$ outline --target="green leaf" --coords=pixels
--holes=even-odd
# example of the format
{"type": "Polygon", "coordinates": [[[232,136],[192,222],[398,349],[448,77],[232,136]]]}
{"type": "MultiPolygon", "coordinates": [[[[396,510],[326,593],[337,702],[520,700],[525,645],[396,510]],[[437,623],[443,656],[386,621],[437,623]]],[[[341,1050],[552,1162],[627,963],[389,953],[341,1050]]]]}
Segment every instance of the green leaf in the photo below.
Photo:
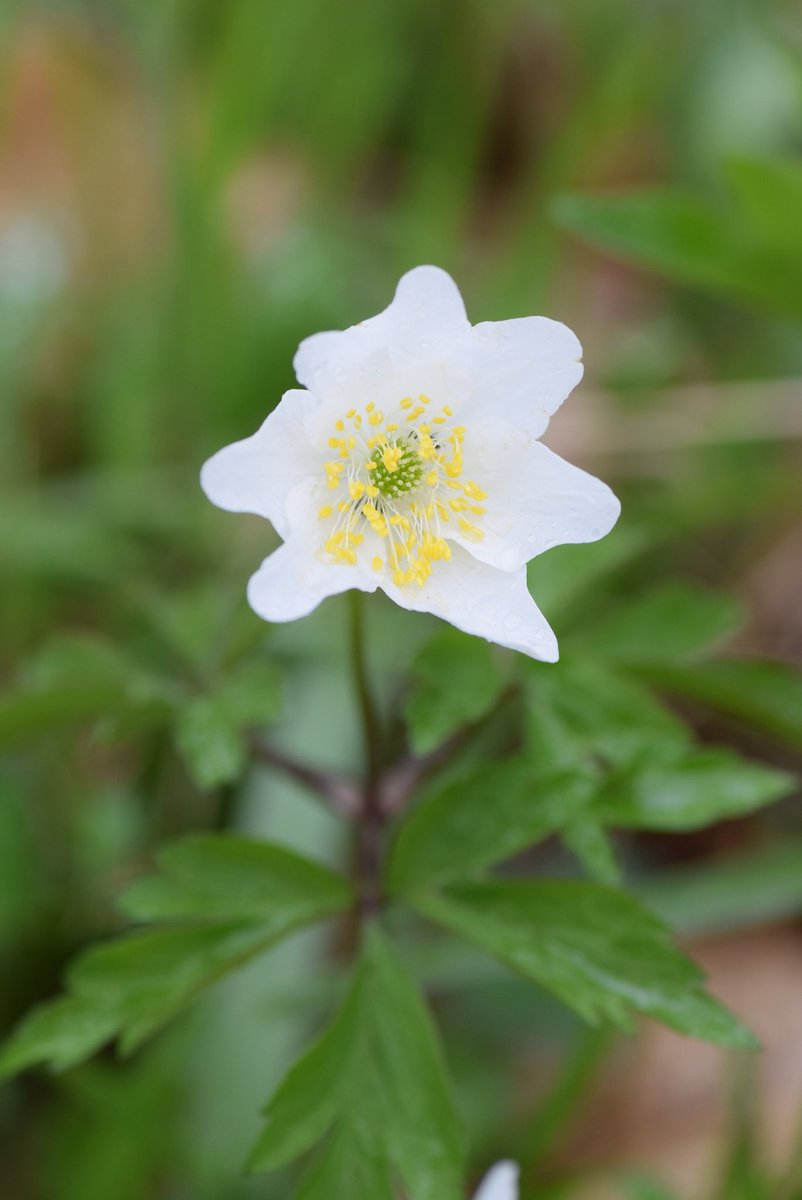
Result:
{"type": "Polygon", "coordinates": [[[558,222],[598,245],[638,264],[646,265],[681,283],[701,287],[797,316],[802,315],[798,284],[798,263],[787,252],[784,256],[773,242],[744,226],[735,205],[720,208],[690,194],[668,189],[653,189],[647,192],[602,198],[560,196],[553,209],[558,222]]]}
{"type": "Polygon", "coordinates": [[[392,1184],[390,1164],[381,1141],[365,1134],[361,1128],[341,1123],[295,1195],[294,1200],[330,1200],[337,1196],[347,1197],[351,1200],[394,1200],[397,1194],[392,1184]]]}
{"type": "Polygon", "coordinates": [[[732,752],[720,748],[686,754],[674,762],[645,761],[626,772],[612,775],[594,802],[593,813],[603,824],[667,831],[678,831],[701,828],[716,821],[743,815],[766,805],[793,791],[795,782],[789,774],[745,760],[732,752]]]}
{"type": "Polygon", "coordinates": [[[582,813],[573,821],[568,823],[561,833],[563,841],[581,863],[590,877],[598,882],[611,885],[621,883],[621,873],[610,838],[600,823],[596,821],[587,813],[582,813]]]}
{"type": "Polygon", "coordinates": [[[435,791],[413,808],[401,825],[388,861],[388,884],[394,893],[406,893],[426,885],[464,878],[531,845],[559,829],[589,800],[592,784],[574,772],[562,771],[544,777],[529,759],[515,758],[503,763],[489,763],[435,791]]]}
{"type": "Polygon", "coordinates": [[[159,873],[137,880],[120,898],[119,905],[129,916],[142,921],[209,920],[262,920],[311,919],[346,909],[353,899],[352,890],[344,878],[284,847],[233,835],[198,834],[160,849],[157,855],[159,873]]]}
{"type": "Polygon", "coordinates": [[[267,1108],[267,1123],[251,1157],[253,1169],[271,1169],[304,1152],[331,1129],[331,1138],[295,1198],[349,1195],[350,1200],[372,1200],[393,1194],[390,1179],[400,1177],[411,1200],[457,1200],[461,1195],[463,1138],[453,1107],[438,1039],[422,1000],[394,953],[375,927],[368,931],[354,982],[338,1018],[284,1079],[267,1108]]]}
{"type": "Polygon", "coordinates": [[[678,752],[689,743],[690,735],[685,726],[654,699],[650,692],[639,683],[604,665],[587,660],[566,660],[547,669],[527,663],[528,729],[533,758],[547,770],[561,767],[574,770],[581,764],[593,766],[600,760],[608,764],[625,765],[657,750],[664,754],[669,746],[678,752]]]}
{"type": "Polygon", "coordinates": [[[119,1026],[114,1014],[101,1012],[92,1004],[79,997],[59,997],[32,1010],[19,1025],[0,1053],[0,1078],[6,1078],[36,1064],[47,1061],[55,1070],[64,1070],[88,1057],[114,1036],[119,1026]]]}
{"type": "Polygon", "coordinates": [[[412,1200],[449,1200],[461,1197],[464,1138],[454,1110],[443,1056],[433,1023],[415,985],[411,981],[392,949],[375,927],[368,932],[366,948],[368,983],[366,998],[371,1014],[371,1057],[376,1075],[377,1090],[386,1105],[382,1122],[390,1156],[412,1200]]]}
{"type": "Polygon", "coordinates": [[[0,1058],[0,1071],[8,1073],[45,1061],[59,1068],[80,1060],[115,1036],[123,1053],[133,1049],[191,1002],[198,992],[298,928],[343,910],[351,901],[350,887],[330,871],[281,848],[223,835],[201,835],[163,850],[159,857],[161,873],[134,885],[124,897],[123,906],[138,917],[180,923],[138,931],[87,950],[71,964],[67,974],[67,995],[33,1012],[13,1033],[0,1058]]]}
{"type": "Polygon", "coordinates": [[[733,660],[690,665],[653,663],[638,668],[638,675],[670,693],[699,701],[767,733],[795,748],[802,747],[802,672],[784,664],[757,660],[733,660]]]}
{"type": "Polygon", "coordinates": [[[784,251],[802,255],[802,231],[796,216],[802,209],[802,167],[797,159],[772,159],[739,158],[729,160],[725,165],[726,177],[741,207],[742,212],[754,233],[770,245],[776,245],[784,251]]]}
{"type": "Polygon", "coordinates": [[[796,918],[802,914],[802,838],[786,838],[781,842],[729,857],[721,861],[675,868],[643,883],[638,891],[649,908],[685,934],[711,934],[769,922],[796,918]]]}
{"type": "Polygon", "coordinates": [[[493,707],[503,690],[504,680],[492,648],[486,641],[465,635],[455,630],[445,629],[423,647],[414,660],[412,666],[413,688],[405,703],[404,714],[409,728],[411,744],[416,753],[426,753],[464,726],[480,719],[493,707]]]}
{"type": "Polygon", "coordinates": [[[19,685],[0,698],[0,746],[12,745],[56,731],[102,720],[128,721],[137,724],[162,721],[170,714],[175,697],[169,684],[145,671],[101,638],[90,635],[74,635],[55,639],[46,645],[27,666],[19,685]]]}
{"type": "Polygon", "coordinates": [[[475,883],[453,887],[443,894],[418,896],[414,904],[422,913],[476,944],[527,978],[551,991],[592,1023],[604,1018],[625,1029],[630,1027],[632,1010],[657,1018],[678,1031],[727,1046],[754,1047],[754,1039],[740,1023],[702,990],[702,972],[671,943],[668,929],[625,893],[590,882],[545,880],[534,882],[475,883]]]}
{"type": "Polygon", "coordinates": [[[183,706],[177,719],[176,734],[178,747],[196,783],[203,789],[211,789],[234,781],[241,775],[247,765],[247,749],[244,735],[249,729],[262,725],[276,716],[280,706],[279,680],[276,671],[267,663],[252,663],[245,666],[219,683],[213,694],[194,697],[183,706]]]}
{"type": "Polygon", "coordinates": [[[349,1084],[349,1069],[358,1053],[362,1032],[360,1023],[363,1018],[363,976],[359,973],[339,1013],[326,1031],[291,1069],[265,1109],[265,1127],[249,1158],[249,1168],[254,1171],[271,1171],[291,1161],[315,1145],[330,1129],[344,1106],[344,1097],[349,1084]]]}
{"type": "Polygon", "coordinates": [[[597,654],[606,660],[617,663],[664,661],[673,662],[705,652],[738,629],[742,617],[740,606],[730,597],[681,582],[671,582],[645,592],[629,603],[619,603],[611,615],[594,623],[581,644],[592,646],[597,654]]]}

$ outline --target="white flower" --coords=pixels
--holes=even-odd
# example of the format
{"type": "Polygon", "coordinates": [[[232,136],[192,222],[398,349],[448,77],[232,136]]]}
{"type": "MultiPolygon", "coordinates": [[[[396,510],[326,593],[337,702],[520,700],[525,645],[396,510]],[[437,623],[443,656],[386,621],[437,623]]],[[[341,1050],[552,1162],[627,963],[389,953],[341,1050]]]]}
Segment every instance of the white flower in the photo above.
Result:
{"type": "Polygon", "coordinates": [[[482,1182],[473,1200],[517,1200],[518,1194],[518,1180],[519,1172],[516,1164],[508,1161],[499,1163],[490,1170],[482,1182]]]}
{"type": "Polygon", "coordinates": [[[251,578],[247,593],[253,609],[268,621],[288,621],[309,614],[325,597],[354,587],[369,592],[379,588],[404,608],[434,613],[465,631],[551,662],[559,657],[555,636],[526,589],[526,562],[554,545],[594,541],[612,529],[621,507],[607,485],[559,458],[539,442],[549,419],[582,376],[581,348],[574,334],[561,324],[538,316],[470,326],[456,283],[443,270],[425,265],[404,275],[387,310],[345,331],[320,333],[302,342],[293,365],[305,390],[289,390],[256,434],[219,451],[202,468],[201,483],[209,499],[226,510],[258,514],[270,520],[284,541],[251,578]]]}

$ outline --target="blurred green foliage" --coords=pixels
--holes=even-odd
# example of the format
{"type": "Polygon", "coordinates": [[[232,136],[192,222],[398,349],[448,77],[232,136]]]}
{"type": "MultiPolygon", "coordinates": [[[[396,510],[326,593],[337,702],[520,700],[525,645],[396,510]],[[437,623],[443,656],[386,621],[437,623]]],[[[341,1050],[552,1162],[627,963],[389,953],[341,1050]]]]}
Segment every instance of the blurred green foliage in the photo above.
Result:
{"type": "MultiPolygon", "coordinates": [[[[552,830],[596,880],[631,876],[653,907],[686,930],[714,931],[801,912],[799,819],[791,807],[748,817],[782,788],[802,744],[798,586],[799,435],[802,87],[802,11],[797,0],[569,0],[388,0],[94,2],[7,3],[0,7],[0,703],[0,1013],[5,1026],[53,993],[72,953],[121,928],[114,900],[166,837],[234,827],[339,860],[340,828],[246,758],[244,736],[251,724],[274,721],[277,735],[330,766],[353,767],[356,737],[341,700],[344,612],[334,600],[300,628],[268,630],[245,607],[243,580],[274,543],[265,525],[213,513],[197,489],[197,467],[209,451],[254,429],[292,380],[291,354],[306,333],[348,324],[384,305],[401,270],[430,260],[455,272],[476,321],[545,310],[578,330],[586,347],[589,395],[605,397],[585,449],[625,498],[622,526],[602,544],[554,551],[531,566],[532,589],[563,640],[564,663],[525,672],[516,728],[530,757],[510,762],[503,844],[489,843],[480,759],[488,744],[503,757],[510,726],[504,710],[467,744],[458,777],[438,777],[394,846],[395,881],[442,869],[443,847],[426,842],[431,812],[450,814],[465,863],[496,862],[552,830]],[[575,801],[522,830],[521,786],[535,771],[545,795],[568,761],[584,764],[575,801]],[[706,841],[654,834],[742,816],[706,841]],[[711,389],[703,413],[682,386],[702,379],[711,389]],[[475,824],[453,804],[469,779],[475,824]],[[742,752],[766,764],[743,769],[742,752]]],[[[331,945],[302,941],[213,994],[198,1014],[127,1063],[105,1057],[51,1082],[38,1075],[9,1086],[0,1105],[1,1191],[13,1200],[140,1200],[164,1194],[214,1200],[287,1195],[287,1180],[241,1182],[238,1168],[258,1132],[257,1111],[338,990],[314,969],[331,945]]],[[[477,1155],[507,1154],[514,1126],[530,1196],[568,1195],[577,1182],[554,1148],[601,1053],[581,1040],[535,1121],[500,1090],[500,1069],[538,1036],[568,1044],[580,1036],[549,1004],[472,955],[406,932],[411,957],[451,1018],[448,1052],[477,1155]]],[[[510,684],[510,662],[449,633],[437,633],[436,661],[460,663],[452,695],[419,665],[411,692],[398,694],[410,657],[435,627],[376,601],[373,646],[387,713],[406,712],[412,744],[421,751],[491,712],[510,684]]],[[[747,1114],[721,1200],[792,1200],[800,1186],[747,1156],[747,1114]]],[[[621,1196],[658,1200],[671,1191],[648,1179],[621,1182],[621,1196]]],[[[573,871],[554,840],[536,852],[555,872],[573,871]]]]}

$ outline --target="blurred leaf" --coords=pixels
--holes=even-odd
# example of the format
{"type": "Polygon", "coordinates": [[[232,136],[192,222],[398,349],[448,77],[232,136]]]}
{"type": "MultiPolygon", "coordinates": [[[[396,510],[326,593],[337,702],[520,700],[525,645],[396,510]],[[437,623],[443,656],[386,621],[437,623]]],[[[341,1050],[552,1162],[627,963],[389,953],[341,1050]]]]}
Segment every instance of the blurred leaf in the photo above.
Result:
{"type": "Polygon", "coordinates": [[[578,859],[590,877],[599,883],[615,885],[621,882],[621,871],[616,858],[612,842],[600,823],[596,822],[588,813],[582,813],[574,820],[568,822],[561,832],[562,839],[566,845],[578,859]]]}
{"type": "Polygon", "coordinates": [[[296,914],[305,920],[310,911],[328,913],[345,909],[352,900],[351,888],[342,877],[284,847],[233,835],[198,834],[160,849],[157,855],[159,873],[135,881],[120,898],[119,905],[132,918],[139,921],[216,920],[220,921],[262,919],[278,916],[282,921],[296,914]]]}
{"type": "Polygon", "coordinates": [[[137,725],[164,721],[172,708],[175,693],[165,681],[149,673],[102,638],[94,635],[71,635],[57,638],[46,645],[28,665],[17,688],[0,697],[0,745],[10,745],[45,734],[93,721],[115,721],[125,727],[126,723],[137,725]]]}
{"type": "Polygon", "coordinates": [[[457,1200],[461,1195],[463,1140],[452,1105],[441,1052],[433,1026],[418,993],[377,928],[368,931],[355,981],[341,1012],[323,1036],[289,1073],[266,1109],[267,1125],[250,1159],[253,1169],[271,1169],[308,1148],[334,1124],[335,1134],[296,1195],[300,1198],[347,1195],[355,1200],[375,1200],[375,1196],[391,1196],[390,1175],[399,1175],[411,1200],[457,1200]],[[359,1164],[360,1150],[367,1153],[367,1161],[359,1164]]]}
{"type": "Polygon", "coordinates": [[[523,849],[563,827],[580,807],[586,806],[593,786],[585,779],[567,770],[544,777],[528,758],[514,758],[505,762],[485,764],[432,793],[412,809],[401,825],[391,851],[388,866],[389,887],[396,893],[410,893],[423,886],[466,877],[523,849]]]}
{"type": "Polygon", "coordinates": [[[637,890],[649,907],[684,934],[710,934],[798,916],[802,913],[802,838],[785,838],[779,843],[709,863],[674,868],[642,883],[637,890]]]}
{"type": "Polygon", "coordinates": [[[599,761],[622,766],[655,751],[665,754],[671,748],[681,749],[689,743],[690,735],[685,726],[654,699],[651,693],[637,681],[591,660],[565,659],[558,664],[546,668],[527,663],[527,674],[529,738],[534,761],[540,762],[545,770],[561,767],[575,770],[582,765],[591,766],[599,761]]]}
{"type": "Polygon", "coordinates": [[[404,712],[409,728],[412,747],[416,753],[423,754],[434,748],[465,725],[479,720],[493,707],[502,692],[504,681],[491,644],[481,639],[467,636],[453,629],[445,629],[423,647],[412,662],[413,688],[405,703],[404,712]]]}
{"type": "Polygon", "coordinates": [[[782,663],[756,660],[732,660],[690,665],[654,663],[638,667],[638,675],[670,693],[697,700],[763,731],[796,748],[802,747],[802,672],[782,663]]]}
{"type": "Polygon", "coordinates": [[[798,286],[799,258],[793,259],[796,243],[781,250],[743,225],[735,206],[718,206],[681,191],[654,189],[648,192],[604,198],[586,198],[564,195],[553,205],[557,221],[595,244],[658,271],[679,282],[710,289],[798,317],[802,316],[802,302],[798,286]]]}
{"type": "Polygon", "coordinates": [[[673,831],[697,829],[723,819],[740,816],[771,803],[794,790],[795,780],[788,774],[744,759],[731,751],[720,749],[706,749],[684,755],[672,762],[645,761],[622,773],[612,775],[594,802],[593,814],[605,824],[634,828],[673,831]]]}
{"type": "Polygon", "coordinates": [[[234,781],[246,768],[248,756],[244,734],[249,729],[263,724],[276,716],[280,708],[279,678],[274,668],[268,663],[247,662],[218,683],[212,694],[191,698],[179,711],[176,728],[177,744],[196,783],[203,789],[210,789],[234,781]]]}
{"type": "Polygon", "coordinates": [[[72,1065],[116,1034],[122,1051],[127,1053],[188,1004],[201,989],[242,964],[300,926],[320,920],[346,907],[351,897],[347,885],[331,873],[277,847],[209,835],[175,846],[165,854],[165,881],[144,882],[128,901],[129,908],[169,919],[178,916],[194,923],[183,926],[143,930],[86,950],[73,961],[67,972],[68,994],[33,1011],[13,1033],[0,1058],[0,1074],[10,1074],[36,1063],[48,1062],[57,1067],[72,1065]]]}
{"type": "Polygon", "coordinates": [[[606,1019],[624,1029],[631,1029],[631,1010],[650,1015],[680,1032],[723,1045],[742,1048],[755,1047],[754,1037],[732,1016],[702,990],[703,975],[671,942],[667,928],[625,893],[588,882],[543,880],[535,882],[476,883],[452,887],[444,893],[416,896],[414,905],[425,915],[478,945],[524,976],[551,991],[590,1022],[606,1019]]]}
{"type": "Polygon", "coordinates": [[[625,1200],[674,1200],[674,1195],[670,1192],[660,1183],[644,1176],[629,1176],[622,1180],[625,1200]]]}
{"type": "Polygon", "coordinates": [[[752,230],[769,244],[774,244],[784,251],[795,251],[802,256],[802,231],[795,215],[802,211],[802,164],[799,160],[779,159],[736,158],[725,162],[726,177],[752,230]]]}
{"type": "Polygon", "coordinates": [[[616,663],[676,661],[700,654],[735,632],[742,620],[741,608],[732,597],[699,588],[680,581],[673,581],[644,592],[628,603],[619,601],[611,614],[593,623],[581,642],[599,656],[616,663]]]}

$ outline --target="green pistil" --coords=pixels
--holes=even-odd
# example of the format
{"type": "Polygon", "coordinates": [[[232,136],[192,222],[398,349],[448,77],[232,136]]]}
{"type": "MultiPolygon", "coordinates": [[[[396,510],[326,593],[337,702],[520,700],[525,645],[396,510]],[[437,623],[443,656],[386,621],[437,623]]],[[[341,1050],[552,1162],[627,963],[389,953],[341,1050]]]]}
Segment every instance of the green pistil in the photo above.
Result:
{"type": "Polygon", "coordinates": [[[392,499],[405,495],[419,485],[423,473],[424,465],[418,454],[405,443],[400,441],[390,443],[373,451],[372,460],[376,465],[370,473],[371,482],[378,488],[382,496],[392,499]],[[397,447],[402,451],[395,470],[391,472],[385,465],[381,454],[388,446],[392,448],[397,447]]]}

